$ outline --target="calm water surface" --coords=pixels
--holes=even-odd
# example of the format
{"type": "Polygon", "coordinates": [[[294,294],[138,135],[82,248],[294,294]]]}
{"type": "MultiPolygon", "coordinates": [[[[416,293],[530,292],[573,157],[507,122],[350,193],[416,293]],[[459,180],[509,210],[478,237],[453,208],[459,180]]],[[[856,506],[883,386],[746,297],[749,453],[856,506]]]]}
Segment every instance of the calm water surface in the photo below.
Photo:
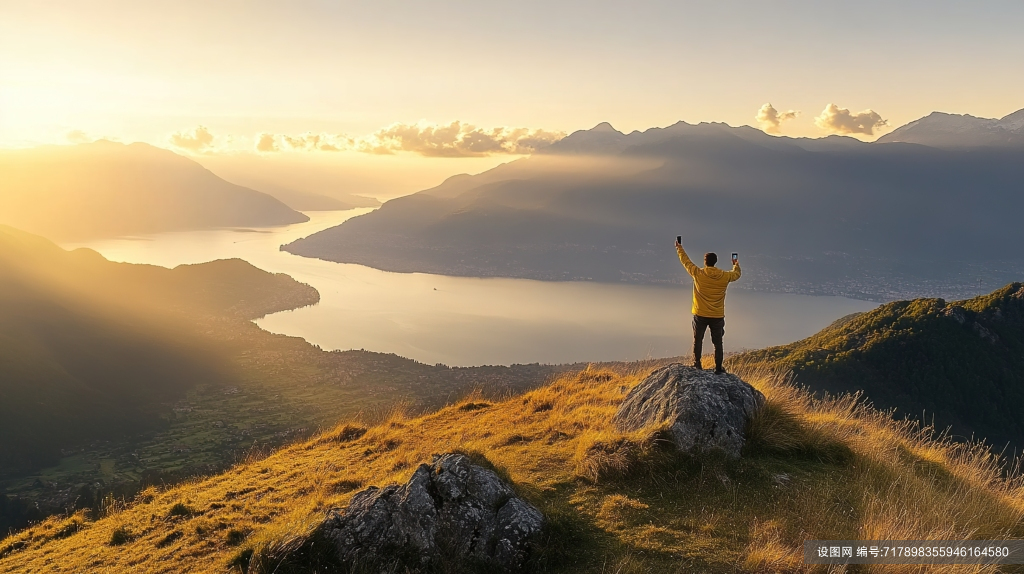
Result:
{"type": "MultiPolygon", "coordinates": [[[[280,245],[333,226],[370,209],[310,213],[310,222],[285,227],[177,232],[64,245],[92,248],[114,261],[172,266],[236,257],[268,271],[285,273],[316,288],[322,296],[317,306],[274,314],[256,322],[270,332],[298,336],[325,349],[361,349],[394,353],[428,363],[465,365],[625,360],[686,354],[689,343],[689,287],[674,287],[490,278],[485,279],[385,272],[358,265],[333,263],[296,256],[279,250],[280,245]]],[[[726,343],[728,351],[787,343],[810,335],[845,314],[875,308],[872,303],[843,298],[751,292],[733,288],[729,289],[726,343]]]]}

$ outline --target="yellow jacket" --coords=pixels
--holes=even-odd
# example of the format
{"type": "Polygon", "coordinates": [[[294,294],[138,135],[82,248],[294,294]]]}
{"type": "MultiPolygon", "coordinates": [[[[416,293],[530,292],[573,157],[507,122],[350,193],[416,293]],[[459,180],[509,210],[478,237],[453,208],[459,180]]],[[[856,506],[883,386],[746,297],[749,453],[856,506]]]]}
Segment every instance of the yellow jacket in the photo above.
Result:
{"type": "Polygon", "coordinates": [[[739,279],[741,275],[741,270],[738,264],[734,264],[731,271],[724,271],[715,267],[697,267],[690,259],[683,248],[679,245],[677,252],[680,260],[687,272],[693,279],[693,297],[692,314],[710,318],[720,318],[725,316],[725,300],[728,284],[739,279]]]}

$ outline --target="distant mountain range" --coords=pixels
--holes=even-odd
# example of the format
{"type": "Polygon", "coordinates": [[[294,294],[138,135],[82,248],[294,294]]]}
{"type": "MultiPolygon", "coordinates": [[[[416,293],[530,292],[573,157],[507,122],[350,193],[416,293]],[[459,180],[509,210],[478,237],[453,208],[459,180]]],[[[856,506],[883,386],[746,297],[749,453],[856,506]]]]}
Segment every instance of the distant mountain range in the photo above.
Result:
{"type": "Polygon", "coordinates": [[[106,141],[70,146],[52,146],[0,152],[0,223],[58,240],[76,240],[178,230],[241,226],[249,227],[282,225],[308,221],[307,217],[267,194],[227,182],[188,158],[143,143],[123,144],[106,141]]]}
{"type": "Polygon", "coordinates": [[[864,143],[852,138],[835,136],[820,139],[773,137],[751,127],[683,123],[624,134],[605,124],[574,133],[526,159],[511,162],[475,176],[457,175],[435,188],[386,202],[379,210],[282,247],[292,253],[334,261],[364,264],[389,271],[564,280],[679,282],[682,274],[671,243],[678,234],[694,253],[740,251],[747,288],[847,295],[879,301],[928,294],[956,296],[977,292],[979,279],[990,289],[1024,274],[1024,244],[1019,217],[1024,211],[1024,154],[1014,147],[963,147],[948,149],[905,143],[864,143]]]}
{"type": "Polygon", "coordinates": [[[936,112],[899,128],[879,138],[878,143],[904,142],[944,148],[987,147],[1012,147],[1024,149],[1024,108],[999,119],[980,118],[969,115],[961,115],[936,112]]]}
{"type": "Polygon", "coordinates": [[[934,422],[939,432],[949,427],[958,438],[983,438],[998,449],[1009,442],[1019,455],[1024,448],[1024,285],[1015,282],[992,293],[968,300],[948,302],[937,298],[893,302],[875,310],[846,317],[813,336],[792,344],[746,353],[729,360],[733,366],[758,366],[795,371],[797,382],[816,391],[835,394],[861,392],[878,408],[897,408],[897,418],[924,416],[926,424],[934,422]]]}

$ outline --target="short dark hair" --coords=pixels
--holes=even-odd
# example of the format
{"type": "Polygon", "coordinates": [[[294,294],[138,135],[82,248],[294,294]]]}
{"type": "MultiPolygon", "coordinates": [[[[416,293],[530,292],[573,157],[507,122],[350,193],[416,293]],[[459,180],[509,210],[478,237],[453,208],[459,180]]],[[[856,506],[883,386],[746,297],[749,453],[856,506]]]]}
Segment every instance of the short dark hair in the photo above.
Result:
{"type": "Polygon", "coordinates": [[[704,261],[706,266],[715,266],[718,261],[718,256],[714,253],[706,253],[704,257],[704,261]]]}

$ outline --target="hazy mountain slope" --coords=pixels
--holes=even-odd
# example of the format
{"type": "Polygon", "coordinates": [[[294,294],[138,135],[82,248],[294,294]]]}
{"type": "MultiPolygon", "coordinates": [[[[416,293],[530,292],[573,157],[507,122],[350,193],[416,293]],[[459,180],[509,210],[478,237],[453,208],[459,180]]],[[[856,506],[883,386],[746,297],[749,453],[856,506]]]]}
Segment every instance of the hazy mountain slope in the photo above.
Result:
{"type": "Polygon", "coordinates": [[[73,240],[176,230],[231,226],[273,226],[308,221],[306,217],[271,196],[227,182],[188,158],[140,142],[127,145],[106,141],[72,146],[45,146],[33,149],[0,151],[0,222],[57,240],[73,240]]]}
{"type": "Polygon", "coordinates": [[[321,211],[344,210],[368,207],[375,207],[381,204],[377,200],[353,195],[347,195],[342,198],[313,193],[280,188],[263,188],[265,192],[278,199],[294,210],[301,211],[321,211]]]}
{"type": "Polygon", "coordinates": [[[361,351],[325,352],[300,338],[266,333],[250,320],[265,314],[316,303],[317,291],[282,274],[268,274],[239,259],[167,268],[110,262],[86,248],[69,252],[40,237],[0,225],[0,533],[69,509],[100,507],[105,496],[130,496],[146,484],[167,484],[223,469],[251,451],[278,446],[359,412],[375,412],[401,400],[413,410],[440,406],[450,397],[478,389],[493,395],[534,387],[570,366],[524,365],[457,368],[430,366],[392,355],[361,351]]]}
{"type": "Polygon", "coordinates": [[[147,490],[125,509],[117,508],[95,523],[84,513],[52,519],[0,541],[0,570],[33,571],[44,569],[151,572],[331,572],[313,532],[330,508],[346,506],[356,491],[403,481],[435,452],[460,451],[494,468],[547,516],[549,527],[530,572],[801,572],[804,539],[906,539],[1017,538],[1024,534],[1024,500],[1018,479],[1006,479],[985,450],[934,442],[913,427],[847,401],[815,402],[778,379],[755,377],[747,379],[765,393],[769,402],[750,427],[750,442],[743,458],[731,464],[715,457],[693,458],[676,455],[659,440],[658,428],[622,435],[609,421],[625,395],[650,369],[634,364],[627,372],[588,370],[572,374],[536,391],[494,402],[474,397],[418,419],[395,415],[376,425],[352,422],[215,477],[163,491],[147,490]]]}
{"type": "Polygon", "coordinates": [[[671,243],[678,234],[693,251],[739,252],[744,256],[747,285],[765,289],[836,293],[890,300],[893,288],[926,287],[945,281],[968,287],[980,274],[965,267],[965,277],[950,273],[951,261],[971,261],[997,269],[1007,262],[1024,262],[1024,251],[1018,213],[1024,212],[1024,196],[1018,192],[1024,169],[1019,153],[1007,150],[956,151],[904,144],[868,145],[839,139],[812,145],[804,140],[772,137],[748,128],[730,128],[721,124],[677,125],[624,135],[604,125],[571,135],[530,158],[513,162],[479,175],[454,177],[437,188],[389,201],[378,210],[285,246],[292,253],[336,261],[360,263],[392,271],[417,271],[461,275],[652,282],[680,281],[681,272],[671,243]]]}
{"type": "Polygon", "coordinates": [[[372,196],[376,187],[367,184],[365,179],[352,179],[348,170],[337,171],[337,165],[319,154],[264,154],[252,152],[232,154],[204,154],[193,158],[222,178],[242,186],[262,191],[279,199],[293,209],[300,211],[313,211],[373,207],[381,204],[372,196]]]}
{"type": "Polygon", "coordinates": [[[22,467],[33,467],[56,461],[61,446],[143,432],[164,426],[162,403],[182,397],[186,390],[199,384],[222,383],[232,380],[221,357],[212,354],[175,311],[255,318],[265,313],[317,302],[318,296],[313,288],[259,270],[240,260],[222,261],[171,270],[157,267],[115,264],[86,249],[69,253],[38,237],[0,226],[0,386],[0,463],[6,475],[22,467]]]}
{"type": "Polygon", "coordinates": [[[951,114],[936,112],[899,128],[879,138],[878,143],[899,142],[912,143],[945,148],[984,147],[997,147],[1024,148],[1024,108],[999,119],[980,118],[968,115],[951,114]]]}
{"type": "Polygon", "coordinates": [[[879,408],[897,408],[898,416],[924,417],[941,429],[951,426],[955,435],[982,438],[1001,448],[1008,440],[1017,454],[1024,450],[1024,285],[1015,282],[991,294],[964,301],[946,302],[940,299],[922,299],[890,303],[870,312],[846,318],[807,339],[787,345],[746,353],[730,360],[735,365],[766,364],[774,368],[793,369],[800,384],[833,393],[862,391],[879,408]]]}

